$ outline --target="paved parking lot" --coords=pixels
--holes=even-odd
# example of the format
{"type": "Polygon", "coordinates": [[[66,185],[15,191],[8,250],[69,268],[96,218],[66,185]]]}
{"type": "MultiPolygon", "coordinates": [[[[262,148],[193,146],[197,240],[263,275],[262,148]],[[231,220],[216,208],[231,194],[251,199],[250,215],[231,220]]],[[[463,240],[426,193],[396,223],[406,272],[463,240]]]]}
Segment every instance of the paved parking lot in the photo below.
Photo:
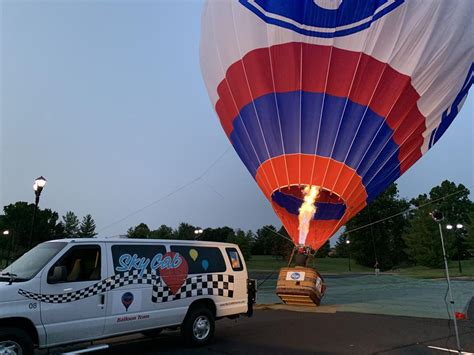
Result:
{"type": "MultiPolygon", "coordinates": [[[[256,310],[254,318],[242,318],[235,320],[222,320],[217,323],[215,340],[211,345],[197,349],[189,349],[184,346],[178,331],[166,332],[155,338],[147,338],[140,335],[136,335],[108,340],[112,347],[101,354],[156,354],[160,353],[179,354],[306,354],[427,354],[444,353],[427,346],[455,349],[454,327],[448,325],[448,320],[364,314],[344,312],[326,313],[297,312],[281,310],[256,310]]],[[[474,321],[461,321],[460,326],[462,344],[465,351],[474,352],[474,321]]]]}
{"type": "MultiPolygon", "coordinates": [[[[338,311],[407,316],[448,319],[448,314],[445,299],[447,288],[446,280],[421,279],[391,275],[343,275],[325,276],[327,288],[326,294],[321,304],[326,307],[332,307],[338,311]]],[[[474,281],[464,280],[453,280],[452,285],[456,311],[466,313],[470,302],[474,294],[474,281]]],[[[273,278],[267,279],[259,289],[257,301],[262,304],[281,303],[275,292],[276,282],[276,273],[273,278]]],[[[264,275],[255,275],[261,277],[264,275]]]]}
{"type": "MultiPolygon", "coordinates": [[[[448,315],[444,298],[446,294],[446,282],[442,280],[426,280],[400,277],[391,275],[340,275],[326,277],[328,290],[321,307],[311,309],[282,305],[275,293],[275,279],[270,277],[259,289],[257,310],[254,317],[249,319],[244,317],[237,320],[224,319],[217,322],[215,340],[211,345],[197,349],[189,349],[183,343],[178,331],[165,331],[159,337],[151,338],[138,334],[101,341],[110,345],[109,349],[101,354],[125,354],[136,353],[147,354],[168,353],[197,354],[218,353],[231,354],[266,353],[307,354],[311,353],[330,354],[419,354],[449,353],[428,346],[456,350],[453,323],[447,319],[448,315]]],[[[466,352],[474,353],[474,281],[453,281],[453,288],[457,309],[468,314],[471,320],[460,321],[461,343],[466,352]]]]}

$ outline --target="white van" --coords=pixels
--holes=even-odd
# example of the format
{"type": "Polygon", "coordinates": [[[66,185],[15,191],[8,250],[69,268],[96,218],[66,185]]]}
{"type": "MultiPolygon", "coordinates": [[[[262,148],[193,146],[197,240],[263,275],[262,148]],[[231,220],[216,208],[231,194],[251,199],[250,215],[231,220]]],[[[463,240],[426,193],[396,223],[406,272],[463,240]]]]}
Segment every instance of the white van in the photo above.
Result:
{"type": "MultiPolygon", "coordinates": [[[[234,244],[194,241],[131,239],[93,239],[68,239],[49,241],[36,246],[0,273],[0,354],[32,354],[34,347],[47,348],[136,332],[149,332],[156,333],[165,328],[181,327],[181,333],[190,345],[206,344],[213,337],[215,320],[225,317],[237,317],[242,314],[251,315],[255,296],[255,281],[249,280],[245,263],[238,246],[234,244]]],[[[90,351],[97,349],[91,346],[90,351]]]]}

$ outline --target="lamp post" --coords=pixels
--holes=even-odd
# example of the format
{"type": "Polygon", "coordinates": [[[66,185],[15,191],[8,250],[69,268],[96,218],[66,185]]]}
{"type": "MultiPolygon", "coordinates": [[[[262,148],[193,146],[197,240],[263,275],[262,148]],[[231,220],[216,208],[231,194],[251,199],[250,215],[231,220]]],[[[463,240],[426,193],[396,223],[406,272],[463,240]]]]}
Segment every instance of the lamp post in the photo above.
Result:
{"type": "MultiPolygon", "coordinates": [[[[456,223],[455,235],[458,240],[457,241],[457,247],[458,261],[458,265],[459,273],[463,274],[462,273],[461,256],[461,254],[460,246],[461,240],[459,240],[461,231],[463,229],[463,225],[459,223],[457,225],[456,223]]],[[[454,226],[449,224],[445,227],[449,230],[453,230],[454,228],[454,226]]]]}
{"type": "Polygon", "coordinates": [[[201,228],[197,228],[194,230],[195,238],[196,239],[198,239],[201,234],[203,233],[203,229],[201,228]]]}
{"type": "Polygon", "coordinates": [[[350,240],[348,239],[346,239],[346,244],[348,247],[348,252],[349,256],[348,261],[348,268],[350,272],[351,270],[351,255],[350,240]]]}
{"type": "MultiPolygon", "coordinates": [[[[11,254],[13,245],[13,240],[11,236],[10,239],[10,248],[8,250],[6,265],[7,266],[8,266],[11,258],[11,254]]],[[[2,233],[2,234],[4,237],[8,237],[10,235],[10,231],[8,230],[4,230],[2,233]]]]}
{"type": "Polygon", "coordinates": [[[34,230],[35,228],[36,218],[40,197],[41,193],[47,182],[47,180],[42,176],[41,176],[34,180],[33,189],[35,192],[35,206],[33,216],[32,226],[28,245],[30,250],[31,249],[34,230]]]}
{"type": "MultiPolygon", "coordinates": [[[[461,348],[459,336],[456,316],[455,311],[455,307],[454,300],[452,294],[448,265],[444,242],[443,233],[441,223],[443,221],[444,217],[442,212],[436,210],[431,213],[431,216],[436,223],[438,223],[443,255],[444,260],[446,277],[448,285],[448,289],[450,298],[450,303],[452,307],[452,312],[454,323],[455,332],[457,344],[458,353],[461,354],[461,348]]],[[[452,230],[452,225],[451,228],[452,230]]]]}

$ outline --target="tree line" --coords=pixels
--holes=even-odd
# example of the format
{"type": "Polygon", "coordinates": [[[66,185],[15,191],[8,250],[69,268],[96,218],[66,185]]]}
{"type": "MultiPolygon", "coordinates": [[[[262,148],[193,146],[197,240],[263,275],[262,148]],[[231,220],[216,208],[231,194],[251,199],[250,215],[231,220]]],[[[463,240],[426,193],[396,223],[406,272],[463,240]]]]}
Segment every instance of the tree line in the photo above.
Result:
{"type": "Polygon", "coordinates": [[[1,265],[1,260],[12,259],[22,254],[28,250],[30,243],[30,238],[33,246],[48,240],[68,238],[82,238],[93,237],[98,234],[95,232],[96,226],[95,222],[90,214],[84,215],[81,221],[74,212],[70,211],[60,218],[58,213],[47,208],[43,209],[38,208],[34,226],[33,225],[33,217],[35,209],[35,204],[20,201],[13,204],[8,205],[3,208],[3,213],[0,217],[0,267],[1,265]]]}
{"type": "Polygon", "coordinates": [[[346,225],[346,232],[339,237],[335,249],[336,256],[348,257],[350,251],[352,256],[359,264],[372,267],[376,265],[380,268],[385,270],[410,265],[418,265],[430,267],[441,267],[443,263],[443,258],[438,224],[431,218],[431,212],[437,210],[443,212],[444,218],[441,224],[444,237],[447,254],[450,260],[462,260],[474,256],[474,204],[469,198],[470,191],[462,184],[457,185],[452,182],[445,180],[438,186],[432,188],[428,194],[422,194],[409,201],[398,196],[398,188],[394,183],[383,193],[350,221],[346,225]],[[447,229],[446,225],[452,225],[453,229],[447,229]],[[383,221],[379,223],[371,224],[377,221],[383,221]]]}
{"type": "MultiPolygon", "coordinates": [[[[469,198],[470,191],[462,184],[457,185],[449,181],[443,181],[440,185],[432,188],[428,194],[422,194],[408,201],[399,197],[396,184],[392,184],[389,188],[346,224],[344,233],[338,238],[335,248],[330,247],[329,241],[318,250],[316,257],[348,257],[350,252],[352,258],[359,264],[371,267],[377,266],[384,270],[411,265],[422,265],[430,267],[440,267],[443,261],[438,227],[429,214],[436,209],[444,213],[446,219],[442,222],[448,256],[453,260],[464,259],[474,256],[474,204],[469,198]],[[455,226],[450,231],[444,227],[448,224],[455,226]],[[461,229],[456,228],[457,224],[463,225],[461,229]]],[[[239,245],[246,259],[250,259],[252,255],[272,255],[277,258],[287,258],[293,249],[293,245],[284,227],[277,228],[271,225],[263,226],[255,232],[225,227],[203,229],[184,222],[175,229],[164,224],[155,229],[150,229],[147,224],[142,223],[128,229],[126,237],[135,238],[197,240],[235,243],[239,245]]],[[[39,209],[33,237],[33,245],[47,240],[71,237],[92,237],[96,235],[94,221],[90,213],[80,220],[71,210],[60,219],[58,213],[48,209],[39,209]]],[[[0,216],[0,231],[9,230],[14,241],[12,254],[19,255],[28,249],[28,237],[31,233],[34,205],[22,201],[4,207],[4,214],[0,216]]],[[[0,238],[0,248],[5,259],[5,251],[9,250],[8,238],[0,238]]]]}

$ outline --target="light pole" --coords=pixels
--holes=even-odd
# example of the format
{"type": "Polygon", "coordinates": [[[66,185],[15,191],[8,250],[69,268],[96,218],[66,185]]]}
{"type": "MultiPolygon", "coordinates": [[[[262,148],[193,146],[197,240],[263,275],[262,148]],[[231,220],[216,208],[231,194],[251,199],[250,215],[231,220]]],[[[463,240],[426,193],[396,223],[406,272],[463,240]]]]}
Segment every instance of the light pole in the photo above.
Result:
{"type": "Polygon", "coordinates": [[[446,277],[448,285],[448,289],[450,297],[450,302],[452,306],[452,312],[454,323],[455,332],[457,344],[457,349],[459,354],[461,354],[461,348],[459,336],[456,316],[455,311],[455,307],[454,300],[452,294],[447,258],[445,248],[442,228],[441,223],[443,221],[444,217],[442,212],[436,210],[431,213],[432,217],[436,223],[438,223],[441,241],[443,256],[444,260],[446,277]]]}
{"type": "MultiPolygon", "coordinates": [[[[459,273],[463,274],[462,273],[461,256],[460,243],[461,245],[460,235],[462,228],[463,230],[463,225],[459,223],[457,224],[456,225],[455,233],[457,244],[458,264],[459,273]]],[[[454,226],[449,224],[445,227],[449,230],[455,229],[454,228],[454,226]]]]}
{"type": "Polygon", "coordinates": [[[346,243],[348,247],[348,252],[349,256],[348,261],[348,268],[350,272],[351,270],[351,255],[350,240],[348,239],[346,239],[346,243]]]}
{"type": "MultiPolygon", "coordinates": [[[[8,266],[11,258],[11,254],[13,245],[13,240],[11,236],[10,239],[10,248],[8,250],[6,265],[7,266],[8,266]]],[[[8,230],[4,230],[2,233],[2,234],[4,237],[8,237],[10,235],[10,231],[8,230]]]]}
{"type": "Polygon", "coordinates": [[[201,228],[197,228],[194,230],[195,238],[196,239],[198,239],[201,234],[203,233],[203,229],[201,228]]]}
{"type": "Polygon", "coordinates": [[[32,226],[28,245],[30,250],[31,249],[34,230],[35,228],[36,218],[40,197],[41,193],[47,182],[47,180],[42,176],[41,176],[34,180],[33,189],[35,192],[35,206],[33,216],[32,226]]]}

